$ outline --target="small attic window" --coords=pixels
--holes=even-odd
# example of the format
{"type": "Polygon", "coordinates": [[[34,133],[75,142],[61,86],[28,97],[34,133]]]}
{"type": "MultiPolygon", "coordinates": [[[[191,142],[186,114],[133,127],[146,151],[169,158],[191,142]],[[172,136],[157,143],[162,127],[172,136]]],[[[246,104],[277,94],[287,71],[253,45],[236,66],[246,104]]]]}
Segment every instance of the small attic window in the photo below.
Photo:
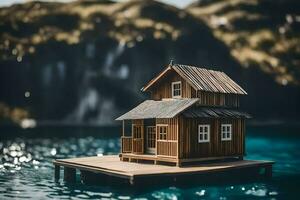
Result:
{"type": "Polygon", "coordinates": [[[172,82],[172,98],[176,98],[181,97],[181,81],[177,81],[179,82],[172,82]]]}

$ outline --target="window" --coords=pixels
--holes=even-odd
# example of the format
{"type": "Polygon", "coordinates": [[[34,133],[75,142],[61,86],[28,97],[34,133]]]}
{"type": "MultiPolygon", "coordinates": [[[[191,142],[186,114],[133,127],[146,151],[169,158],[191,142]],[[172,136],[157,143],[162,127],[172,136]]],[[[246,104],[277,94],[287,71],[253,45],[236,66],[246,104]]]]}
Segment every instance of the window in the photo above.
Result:
{"type": "Polygon", "coordinates": [[[177,81],[179,82],[172,82],[172,98],[181,97],[181,81],[177,81]]]}
{"type": "Polygon", "coordinates": [[[159,140],[167,140],[167,125],[163,126],[157,126],[159,136],[159,140]]]}
{"type": "Polygon", "coordinates": [[[210,140],[210,125],[198,125],[198,143],[202,143],[209,142],[210,140]]]}
{"type": "Polygon", "coordinates": [[[230,124],[222,124],[221,127],[221,140],[224,141],[230,141],[232,138],[232,125],[230,124]]]}

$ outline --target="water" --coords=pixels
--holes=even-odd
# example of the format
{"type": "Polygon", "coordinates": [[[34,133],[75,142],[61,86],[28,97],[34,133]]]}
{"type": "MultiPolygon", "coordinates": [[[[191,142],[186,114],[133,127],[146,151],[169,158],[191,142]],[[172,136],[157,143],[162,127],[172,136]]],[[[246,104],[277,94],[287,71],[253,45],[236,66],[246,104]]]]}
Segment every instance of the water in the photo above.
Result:
{"type": "MultiPolygon", "coordinates": [[[[300,135],[300,128],[276,127],[261,127],[259,128],[248,128],[247,133],[247,158],[256,159],[264,159],[276,161],[273,172],[273,178],[269,181],[259,181],[239,183],[228,182],[220,184],[198,184],[186,186],[160,186],[138,191],[134,189],[95,185],[85,185],[78,182],[72,185],[64,183],[63,181],[55,182],[53,178],[54,173],[53,170],[52,160],[56,158],[116,154],[120,148],[118,135],[114,134],[91,134],[94,136],[80,136],[74,137],[71,130],[69,130],[67,135],[62,136],[53,130],[46,134],[56,136],[47,138],[43,137],[26,139],[22,138],[0,140],[0,199],[101,199],[210,199],[295,199],[299,194],[298,190],[300,183],[300,153],[299,149],[300,135]]],[[[91,135],[88,129],[85,134],[91,135]]]]}

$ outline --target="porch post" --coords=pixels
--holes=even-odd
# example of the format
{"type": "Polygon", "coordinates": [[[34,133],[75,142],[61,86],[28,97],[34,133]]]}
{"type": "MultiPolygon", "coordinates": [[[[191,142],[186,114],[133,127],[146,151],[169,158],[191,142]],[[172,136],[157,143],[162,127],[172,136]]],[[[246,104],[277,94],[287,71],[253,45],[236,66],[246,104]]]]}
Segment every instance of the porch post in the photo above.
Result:
{"type": "Polygon", "coordinates": [[[122,131],[121,144],[121,153],[123,153],[123,138],[125,135],[125,127],[124,129],[125,124],[125,120],[122,120],[122,131]]]}
{"type": "Polygon", "coordinates": [[[125,120],[122,120],[122,136],[125,136],[125,120]]]}

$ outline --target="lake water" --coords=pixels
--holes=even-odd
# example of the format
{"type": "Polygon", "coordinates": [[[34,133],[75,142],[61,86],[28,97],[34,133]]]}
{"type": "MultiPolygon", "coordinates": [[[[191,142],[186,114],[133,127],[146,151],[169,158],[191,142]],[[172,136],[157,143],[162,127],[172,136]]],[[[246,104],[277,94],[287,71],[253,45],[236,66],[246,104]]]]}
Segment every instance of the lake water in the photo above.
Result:
{"type": "MultiPolygon", "coordinates": [[[[52,160],[56,158],[65,158],[81,156],[88,156],[114,154],[118,154],[120,147],[118,134],[109,133],[118,131],[99,130],[95,129],[67,130],[51,129],[47,131],[33,130],[28,130],[23,133],[19,131],[18,135],[23,134],[21,137],[1,139],[0,144],[0,199],[102,199],[212,199],[295,199],[299,197],[300,179],[300,128],[279,126],[275,127],[264,127],[248,128],[247,131],[246,149],[248,154],[246,158],[253,159],[263,159],[276,161],[273,171],[273,178],[268,181],[257,181],[241,183],[234,183],[230,182],[219,184],[189,184],[189,186],[160,186],[153,188],[148,188],[142,191],[135,191],[134,187],[133,189],[96,185],[85,185],[79,182],[71,185],[63,182],[55,182],[53,176],[54,174],[52,160]],[[51,137],[40,137],[41,134],[51,135],[51,137]],[[31,135],[30,139],[24,139],[24,135],[31,135]]],[[[10,132],[6,130],[0,132],[0,136],[10,132]]]]}

